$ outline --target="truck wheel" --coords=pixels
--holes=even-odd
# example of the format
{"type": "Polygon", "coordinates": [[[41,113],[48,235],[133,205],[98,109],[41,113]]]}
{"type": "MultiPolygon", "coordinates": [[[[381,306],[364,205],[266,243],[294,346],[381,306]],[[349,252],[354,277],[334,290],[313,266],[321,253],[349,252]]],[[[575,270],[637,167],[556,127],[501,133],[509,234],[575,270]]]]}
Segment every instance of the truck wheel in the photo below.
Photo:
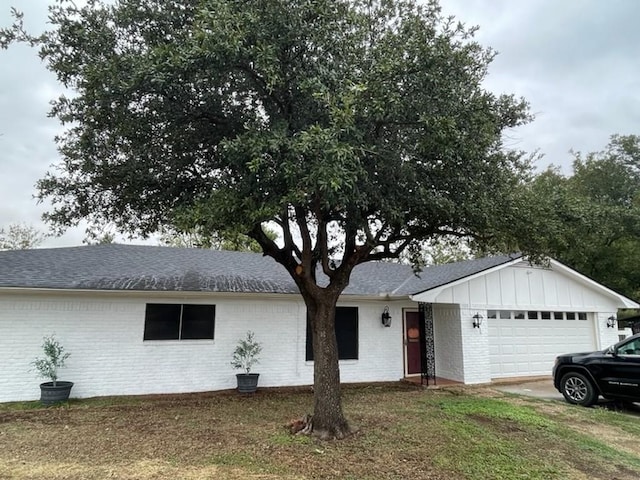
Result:
{"type": "Polygon", "coordinates": [[[562,393],[567,402],[584,406],[589,406],[596,402],[598,395],[591,381],[583,374],[576,372],[571,372],[566,374],[562,377],[560,385],[562,393]]]}

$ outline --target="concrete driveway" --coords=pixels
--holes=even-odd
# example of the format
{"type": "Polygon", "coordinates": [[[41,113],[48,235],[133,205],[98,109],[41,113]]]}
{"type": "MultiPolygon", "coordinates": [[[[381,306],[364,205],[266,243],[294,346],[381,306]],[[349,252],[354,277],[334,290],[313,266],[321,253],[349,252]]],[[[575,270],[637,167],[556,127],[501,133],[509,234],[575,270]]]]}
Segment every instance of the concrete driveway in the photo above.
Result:
{"type": "MultiPolygon", "coordinates": [[[[552,378],[546,378],[528,381],[518,382],[512,382],[494,385],[494,389],[507,393],[516,394],[548,400],[565,402],[563,395],[554,388],[552,378]]],[[[600,396],[597,406],[624,413],[634,416],[640,417],[640,403],[631,404],[608,400],[604,399],[600,396]]]]}
{"type": "Polygon", "coordinates": [[[516,383],[512,382],[494,385],[495,389],[503,392],[527,396],[544,399],[564,401],[563,395],[554,388],[552,378],[547,378],[541,379],[516,383]]]}

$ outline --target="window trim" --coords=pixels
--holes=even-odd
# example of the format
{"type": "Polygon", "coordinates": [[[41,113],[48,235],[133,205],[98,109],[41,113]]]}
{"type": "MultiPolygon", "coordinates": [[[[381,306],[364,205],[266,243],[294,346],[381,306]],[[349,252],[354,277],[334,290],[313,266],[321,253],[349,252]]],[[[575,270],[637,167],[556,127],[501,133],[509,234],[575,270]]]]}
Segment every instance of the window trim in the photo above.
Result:
{"type": "Polygon", "coordinates": [[[145,312],[143,328],[143,342],[160,342],[165,343],[169,342],[173,343],[190,342],[209,342],[215,340],[216,314],[216,304],[188,303],[146,302],[145,305],[145,312]],[[171,307],[180,306],[180,311],[178,321],[178,334],[177,338],[147,338],[148,310],[150,305],[157,307],[163,307],[161,306],[171,307]],[[211,330],[211,337],[187,338],[183,338],[184,334],[183,328],[184,324],[184,316],[185,306],[190,306],[209,307],[212,309],[211,330]]]}
{"type": "MultiPolygon", "coordinates": [[[[355,316],[354,320],[355,324],[355,343],[354,347],[355,353],[355,357],[343,358],[340,357],[340,341],[338,338],[337,321],[335,326],[336,330],[336,338],[338,345],[338,362],[354,363],[360,360],[360,308],[357,306],[340,306],[336,306],[336,317],[338,309],[349,309],[355,312],[355,316]]],[[[309,364],[313,364],[314,360],[313,356],[312,335],[310,331],[310,322],[308,312],[307,313],[306,319],[305,340],[305,351],[304,355],[305,361],[309,364]]]]}

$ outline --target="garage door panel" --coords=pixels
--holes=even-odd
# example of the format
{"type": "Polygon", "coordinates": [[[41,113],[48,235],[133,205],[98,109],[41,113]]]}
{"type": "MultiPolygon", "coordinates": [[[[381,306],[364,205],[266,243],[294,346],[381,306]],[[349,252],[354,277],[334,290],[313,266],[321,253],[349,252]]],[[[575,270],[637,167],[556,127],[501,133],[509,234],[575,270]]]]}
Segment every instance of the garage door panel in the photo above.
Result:
{"type": "Polygon", "coordinates": [[[502,347],[498,346],[496,348],[496,353],[499,354],[507,355],[515,353],[515,349],[513,345],[503,345],[502,347]]]}
{"type": "Polygon", "coordinates": [[[511,319],[491,318],[488,322],[490,349],[489,347],[492,378],[544,375],[550,375],[555,357],[560,354],[574,352],[595,350],[595,336],[593,322],[588,320],[511,319]]]}

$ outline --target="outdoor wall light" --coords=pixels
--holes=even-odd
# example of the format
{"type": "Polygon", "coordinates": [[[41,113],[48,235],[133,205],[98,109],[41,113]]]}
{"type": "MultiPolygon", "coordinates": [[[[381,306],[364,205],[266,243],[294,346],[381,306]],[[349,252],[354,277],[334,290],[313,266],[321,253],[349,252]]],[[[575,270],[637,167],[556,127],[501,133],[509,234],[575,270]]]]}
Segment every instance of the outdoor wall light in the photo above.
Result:
{"type": "Polygon", "coordinates": [[[384,327],[390,327],[392,318],[389,312],[389,307],[385,306],[381,316],[382,323],[384,327]]]}
{"type": "Polygon", "coordinates": [[[612,315],[613,316],[608,317],[606,325],[607,325],[607,328],[614,328],[616,323],[616,317],[612,315]]]}
{"type": "Polygon", "coordinates": [[[480,327],[482,324],[483,316],[477,313],[472,317],[473,319],[473,327],[476,328],[480,328],[480,327]]]}

